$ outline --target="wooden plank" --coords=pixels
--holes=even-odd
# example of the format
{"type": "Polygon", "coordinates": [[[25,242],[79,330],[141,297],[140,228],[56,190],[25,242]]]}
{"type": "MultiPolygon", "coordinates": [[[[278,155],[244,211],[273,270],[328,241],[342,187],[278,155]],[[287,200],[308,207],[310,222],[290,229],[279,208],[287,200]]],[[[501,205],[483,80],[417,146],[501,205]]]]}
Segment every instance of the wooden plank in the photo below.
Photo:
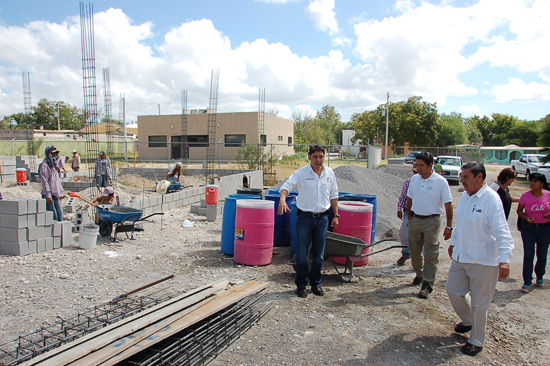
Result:
{"type": "Polygon", "coordinates": [[[153,326],[150,331],[135,337],[141,340],[133,345],[128,343],[129,347],[121,352],[121,348],[115,349],[116,344],[109,345],[104,351],[108,354],[113,354],[112,350],[120,352],[102,363],[84,363],[80,365],[102,365],[100,366],[114,365],[145,349],[146,349],[163,340],[216,313],[241,300],[266,288],[268,283],[256,281],[249,281],[243,286],[235,287],[218,294],[215,298],[195,310],[173,322],[168,327],[160,328],[153,332],[153,326]]]}
{"type": "Polygon", "coordinates": [[[224,289],[229,282],[225,279],[222,279],[213,283],[202,286],[175,297],[146,310],[114,323],[94,332],[80,338],[74,341],[52,350],[23,363],[22,366],[30,366],[39,364],[43,362],[45,364],[59,365],[54,363],[50,363],[49,360],[74,348],[80,347],[83,344],[125,325],[135,321],[140,318],[145,317],[152,313],[192,296],[200,293],[209,294],[209,296],[224,289]]]}

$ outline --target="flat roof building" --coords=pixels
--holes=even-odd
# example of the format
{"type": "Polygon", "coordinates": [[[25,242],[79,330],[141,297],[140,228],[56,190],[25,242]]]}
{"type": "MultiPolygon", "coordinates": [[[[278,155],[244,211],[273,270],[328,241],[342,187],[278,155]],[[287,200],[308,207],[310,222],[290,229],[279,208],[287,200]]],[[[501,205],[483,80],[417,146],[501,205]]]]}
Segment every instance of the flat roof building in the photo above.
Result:
{"type": "MultiPolygon", "coordinates": [[[[150,160],[183,159],[187,151],[189,160],[196,161],[205,161],[209,144],[208,127],[208,114],[205,109],[203,113],[190,113],[186,114],[187,122],[187,146],[183,143],[184,139],[182,135],[182,115],[154,115],[138,116],[138,134],[139,138],[138,149],[140,160],[150,160]]],[[[281,155],[292,155],[294,151],[294,121],[264,113],[263,124],[263,133],[259,134],[259,112],[238,112],[236,113],[217,113],[215,131],[215,157],[225,161],[235,160],[235,154],[243,142],[247,144],[261,144],[275,153],[281,155]]]]}

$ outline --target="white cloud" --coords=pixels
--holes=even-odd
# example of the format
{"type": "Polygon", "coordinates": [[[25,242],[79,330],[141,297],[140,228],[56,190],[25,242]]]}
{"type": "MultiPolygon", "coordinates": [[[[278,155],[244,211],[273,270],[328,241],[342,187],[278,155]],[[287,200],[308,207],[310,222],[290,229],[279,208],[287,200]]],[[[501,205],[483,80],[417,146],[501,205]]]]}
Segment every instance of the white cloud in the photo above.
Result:
{"type": "Polygon", "coordinates": [[[477,105],[478,104],[472,104],[474,105],[464,106],[459,108],[458,112],[477,112],[481,110],[477,105]]]}
{"type": "Polygon", "coordinates": [[[334,10],[335,2],[334,0],[311,0],[307,7],[306,12],[309,17],[314,23],[315,28],[322,31],[328,31],[331,36],[338,34],[338,25],[335,14],[334,10]]]}
{"type": "Polygon", "coordinates": [[[511,78],[507,85],[497,85],[493,87],[492,94],[496,96],[496,101],[502,103],[517,102],[550,101],[550,85],[533,82],[527,84],[522,80],[518,78],[511,78]]]}

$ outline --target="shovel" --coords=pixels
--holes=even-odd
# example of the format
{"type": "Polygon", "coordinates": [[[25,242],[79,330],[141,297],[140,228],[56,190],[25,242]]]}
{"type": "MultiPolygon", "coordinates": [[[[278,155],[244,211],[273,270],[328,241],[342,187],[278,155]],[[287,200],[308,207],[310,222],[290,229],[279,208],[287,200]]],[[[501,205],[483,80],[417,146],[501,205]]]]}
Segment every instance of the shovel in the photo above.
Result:
{"type": "Polygon", "coordinates": [[[79,198],[84,201],[97,208],[97,204],[93,203],[90,201],[82,197],[76,193],[68,191],[67,193],[68,193],[70,197],[74,197],[79,198]]]}

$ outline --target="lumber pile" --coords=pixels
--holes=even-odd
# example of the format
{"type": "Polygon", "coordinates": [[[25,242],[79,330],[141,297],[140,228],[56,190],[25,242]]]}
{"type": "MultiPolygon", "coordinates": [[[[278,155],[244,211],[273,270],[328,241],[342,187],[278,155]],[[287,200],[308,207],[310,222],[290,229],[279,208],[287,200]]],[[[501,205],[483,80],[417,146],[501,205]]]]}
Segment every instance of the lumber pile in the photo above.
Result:
{"type": "Polygon", "coordinates": [[[187,292],[127,318],[119,321],[25,362],[23,365],[72,365],[112,365],[129,362],[134,365],[152,365],[170,362],[181,363],[183,359],[193,359],[203,364],[206,358],[216,356],[270,309],[263,302],[268,284],[257,281],[250,281],[241,285],[230,287],[228,280],[222,280],[187,292]]]}

